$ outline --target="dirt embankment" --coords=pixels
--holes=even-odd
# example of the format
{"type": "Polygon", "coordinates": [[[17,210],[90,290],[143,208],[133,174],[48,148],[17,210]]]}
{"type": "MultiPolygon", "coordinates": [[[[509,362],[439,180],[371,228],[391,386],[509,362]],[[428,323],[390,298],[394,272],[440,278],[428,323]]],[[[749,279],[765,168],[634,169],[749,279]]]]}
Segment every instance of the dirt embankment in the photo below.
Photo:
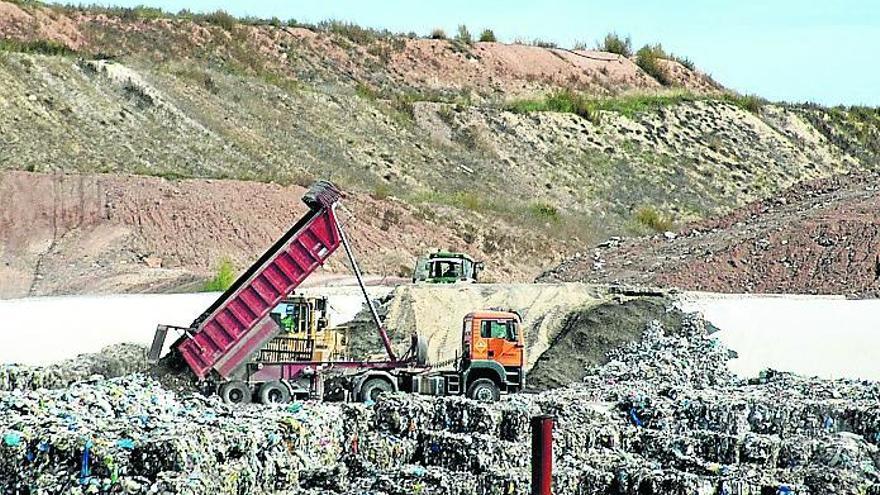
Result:
{"type": "MultiPolygon", "coordinates": [[[[249,265],[307,210],[301,199],[304,187],[237,181],[199,180],[170,181],[158,178],[130,176],[41,174],[11,171],[0,173],[0,297],[82,293],[156,292],[196,288],[206,278],[212,276],[221,259],[230,258],[239,269],[249,265]]],[[[367,273],[390,276],[408,276],[416,256],[437,248],[465,250],[480,259],[489,259],[487,276],[514,280],[531,278],[545,258],[546,241],[523,230],[521,244],[501,249],[492,243],[492,232],[518,229],[490,219],[482,228],[450,218],[425,219],[417,209],[394,201],[376,201],[367,195],[355,194],[344,201],[350,212],[340,211],[361,264],[367,273]]],[[[335,254],[324,269],[331,273],[349,273],[343,254],[335,254]]]]}
{"type": "Polygon", "coordinates": [[[873,296],[880,295],[880,190],[876,173],[836,177],[804,183],[766,200],[753,203],[722,217],[692,224],[675,234],[660,235],[643,239],[613,239],[603,243],[591,253],[570,259],[538,280],[610,282],[621,281],[717,292],[835,294],[873,296]]]}
{"type": "MultiPolygon", "coordinates": [[[[156,54],[163,50],[177,57],[202,56],[207,46],[215,54],[244,66],[261,65],[275,72],[294,74],[300,79],[331,84],[360,82],[378,90],[410,90],[446,93],[466,92],[476,97],[509,96],[541,92],[560,87],[575,88],[601,94],[614,94],[633,89],[658,89],[661,84],[641,69],[630,59],[611,53],[492,42],[459,43],[444,39],[423,39],[402,35],[389,36],[352,26],[326,30],[301,27],[239,24],[224,26],[184,19],[123,17],[90,10],[0,2],[0,32],[6,37],[21,40],[49,40],[79,51],[117,56],[138,53],[156,54]]],[[[671,60],[664,61],[669,78],[681,87],[703,92],[717,92],[721,87],[708,76],[671,60]]]]}

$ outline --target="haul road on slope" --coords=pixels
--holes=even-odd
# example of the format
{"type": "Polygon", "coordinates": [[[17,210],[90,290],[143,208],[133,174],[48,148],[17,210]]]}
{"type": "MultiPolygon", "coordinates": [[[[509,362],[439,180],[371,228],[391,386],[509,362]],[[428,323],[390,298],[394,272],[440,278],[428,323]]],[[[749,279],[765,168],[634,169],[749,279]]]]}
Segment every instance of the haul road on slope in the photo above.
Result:
{"type": "Polygon", "coordinates": [[[263,403],[286,402],[294,398],[373,400],[381,393],[395,391],[436,395],[463,395],[483,401],[497,400],[500,394],[518,392],[524,388],[524,345],[521,316],[511,311],[479,311],[468,314],[463,321],[460,354],[454,361],[454,370],[437,370],[426,362],[426,341],[417,335],[412,336],[410,348],[403,356],[398,357],[368,295],[350,245],[336,213],[342,194],[331,182],[317,181],[302,198],[310,211],[279,239],[188,327],[158,325],[149,356],[151,361],[158,362],[168,331],[180,332],[165,360],[174,365],[185,364],[205,389],[217,392],[227,403],[246,403],[256,399],[263,403]],[[280,335],[282,325],[270,313],[286,298],[342,244],[344,248],[386,352],[387,359],[380,361],[316,359],[314,335],[299,339],[280,335]]]}

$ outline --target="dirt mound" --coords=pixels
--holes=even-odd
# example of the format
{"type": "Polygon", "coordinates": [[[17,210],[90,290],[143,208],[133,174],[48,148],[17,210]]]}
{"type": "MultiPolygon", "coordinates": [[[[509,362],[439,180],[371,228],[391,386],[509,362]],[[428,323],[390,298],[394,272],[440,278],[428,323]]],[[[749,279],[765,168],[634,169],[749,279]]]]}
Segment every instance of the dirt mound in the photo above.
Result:
{"type": "Polygon", "coordinates": [[[618,300],[583,309],[573,311],[567,315],[562,326],[546,350],[535,361],[527,377],[528,389],[541,391],[581,382],[589,368],[608,362],[608,352],[631,342],[639,341],[648,323],[655,320],[659,321],[668,333],[675,335],[681,327],[683,314],[678,310],[673,308],[669,299],[665,297],[646,297],[622,301],[618,300]]]}
{"type": "MultiPolygon", "coordinates": [[[[248,265],[307,210],[301,199],[304,187],[240,181],[193,180],[172,181],[159,178],[129,176],[41,174],[9,171],[0,173],[0,298],[31,295],[128,292],[154,292],[198,288],[201,281],[211,276],[222,258],[230,258],[239,269],[248,265]]],[[[479,259],[490,259],[486,276],[513,280],[531,278],[546,256],[546,240],[531,232],[490,219],[480,227],[451,217],[426,223],[418,210],[399,202],[376,200],[365,194],[353,194],[344,201],[351,214],[341,211],[360,262],[367,273],[390,276],[408,276],[415,257],[435,248],[466,250],[479,259]],[[518,231],[519,245],[500,251],[490,236],[494,231],[518,231]]],[[[324,269],[335,273],[349,273],[343,254],[334,255],[324,269]]]]}
{"type": "Polygon", "coordinates": [[[804,183],[766,200],[753,203],[722,217],[692,224],[678,232],[639,239],[613,239],[598,245],[592,254],[570,259],[538,279],[544,281],[552,280],[601,282],[620,281],[719,292],[737,292],[831,294],[874,296],[880,294],[880,218],[876,215],[880,205],[879,176],[874,173],[836,177],[804,183]]]}
{"type": "MultiPolygon", "coordinates": [[[[614,296],[602,287],[579,284],[457,284],[453,285],[430,285],[400,286],[381,304],[380,313],[397,349],[406,351],[412,333],[416,332],[428,339],[429,361],[433,363],[447,363],[461,352],[461,327],[464,316],[473,311],[492,308],[513,309],[521,313],[526,342],[527,369],[531,367],[537,357],[546,350],[562,327],[567,315],[576,308],[587,308],[609,301],[614,296]]],[[[363,312],[349,325],[351,349],[356,357],[365,357],[383,352],[381,344],[367,312],[363,312]]]]}

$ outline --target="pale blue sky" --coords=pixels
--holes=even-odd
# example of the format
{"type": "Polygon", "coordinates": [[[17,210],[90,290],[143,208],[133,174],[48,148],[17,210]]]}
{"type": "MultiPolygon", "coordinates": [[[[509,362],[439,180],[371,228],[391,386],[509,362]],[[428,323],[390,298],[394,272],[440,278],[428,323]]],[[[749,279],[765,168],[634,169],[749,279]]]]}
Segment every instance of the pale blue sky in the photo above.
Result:
{"type": "Polygon", "coordinates": [[[465,23],[473,33],[485,27],[492,28],[501,41],[545,39],[568,47],[581,40],[591,45],[609,31],[631,35],[635,46],[660,41],[668,51],[687,57],[727,86],[744,93],[755,93],[773,100],[818,102],[824,104],[880,104],[880,0],[745,0],[519,1],[445,0],[441,2],[340,0],[267,1],[263,0],[113,0],[100,3],[127,6],[146,4],[174,12],[186,7],[193,11],[211,11],[222,8],[238,16],[276,17],[310,23],[332,18],[389,30],[425,34],[437,26],[453,34],[457,25],[465,23]]]}

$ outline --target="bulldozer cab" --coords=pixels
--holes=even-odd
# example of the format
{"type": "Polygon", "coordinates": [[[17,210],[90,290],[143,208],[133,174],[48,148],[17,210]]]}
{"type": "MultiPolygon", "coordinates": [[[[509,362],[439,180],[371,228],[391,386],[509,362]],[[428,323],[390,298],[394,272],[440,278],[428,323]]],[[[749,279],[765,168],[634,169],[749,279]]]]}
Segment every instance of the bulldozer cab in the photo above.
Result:
{"type": "Polygon", "coordinates": [[[279,325],[281,332],[261,349],[259,360],[263,362],[317,361],[325,361],[344,354],[345,343],[343,333],[329,327],[328,306],[327,297],[309,297],[302,295],[292,295],[282,300],[271,312],[270,316],[279,325]]]}
{"type": "Polygon", "coordinates": [[[413,282],[438,283],[477,282],[479,273],[484,266],[482,262],[478,262],[466,254],[450,252],[436,252],[424,257],[420,257],[417,261],[413,273],[413,282]]]}
{"type": "Polygon", "coordinates": [[[521,319],[516,313],[503,311],[486,311],[472,313],[466,316],[463,324],[462,350],[464,358],[470,362],[483,360],[494,361],[504,367],[521,368],[524,364],[524,341],[522,331],[521,319]]]}

